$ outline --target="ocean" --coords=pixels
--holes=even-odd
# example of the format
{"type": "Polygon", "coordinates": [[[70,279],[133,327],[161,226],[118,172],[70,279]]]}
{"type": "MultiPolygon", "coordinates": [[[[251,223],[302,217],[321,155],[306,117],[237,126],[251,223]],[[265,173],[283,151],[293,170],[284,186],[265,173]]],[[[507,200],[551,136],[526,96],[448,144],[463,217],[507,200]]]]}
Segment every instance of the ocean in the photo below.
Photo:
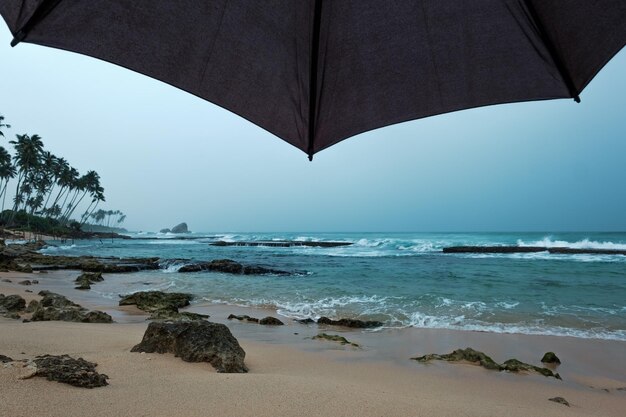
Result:
{"type": "Polygon", "coordinates": [[[551,254],[547,252],[520,254],[443,254],[441,248],[461,245],[484,246],[507,245],[606,249],[626,250],[626,233],[194,233],[183,235],[151,233],[129,233],[130,237],[142,239],[84,240],[69,243],[55,242],[41,252],[58,255],[87,255],[129,257],[160,257],[161,270],[111,275],[90,290],[106,298],[117,299],[119,294],[148,289],[189,292],[195,294],[197,302],[204,302],[275,309],[278,315],[288,318],[354,318],[383,321],[388,328],[411,327],[568,336],[603,339],[626,340],[626,255],[551,254]],[[245,265],[260,265],[274,269],[288,271],[291,275],[237,275],[209,272],[179,273],[178,269],[186,263],[229,258],[245,265]],[[233,242],[293,241],[351,242],[349,246],[333,247],[211,246],[216,241],[233,242]]]}

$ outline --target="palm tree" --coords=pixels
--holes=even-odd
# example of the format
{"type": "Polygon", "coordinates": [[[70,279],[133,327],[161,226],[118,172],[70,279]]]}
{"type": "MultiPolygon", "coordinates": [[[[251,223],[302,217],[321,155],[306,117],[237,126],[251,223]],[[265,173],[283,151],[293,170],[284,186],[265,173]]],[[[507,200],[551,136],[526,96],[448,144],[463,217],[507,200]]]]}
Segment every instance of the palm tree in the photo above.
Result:
{"type": "Polygon", "coordinates": [[[32,179],[33,172],[40,166],[41,156],[43,149],[43,144],[39,135],[35,135],[29,136],[25,134],[23,135],[16,135],[17,141],[10,141],[14,146],[16,153],[14,157],[15,165],[17,169],[18,179],[16,189],[16,194],[14,198],[14,214],[19,208],[21,204],[26,203],[24,196],[25,192],[32,193],[32,186],[28,180],[32,179]]]}
{"type": "Polygon", "coordinates": [[[7,187],[10,179],[14,178],[16,174],[16,170],[12,162],[11,156],[8,152],[4,147],[0,147],[0,199],[2,199],[2,208],[0,213],[4,213],[4,209],[7,187]]]}
{"type": "Polygon", "coordinates": [[[4,135],[1,129],[5,128],[7,129],[12,127],[8,124],[3,123],[5,118],[4,116],[0,115],[0,136],[4,137],[4,135]]]}

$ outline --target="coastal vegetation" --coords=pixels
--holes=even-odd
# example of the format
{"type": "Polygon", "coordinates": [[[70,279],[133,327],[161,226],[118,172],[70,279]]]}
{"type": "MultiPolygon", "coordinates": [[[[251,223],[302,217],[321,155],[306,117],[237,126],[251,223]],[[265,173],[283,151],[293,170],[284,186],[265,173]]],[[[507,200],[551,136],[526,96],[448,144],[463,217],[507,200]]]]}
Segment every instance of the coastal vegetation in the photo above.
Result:
{"type": "MultiPolygon", "coordinates": [[[[12,154],[1,142],[0,147],[0,226],[4,229],[12,229],[52,235],[71,236],[80,232],[82,227],[90,220],[100,225],[120,225],[127,217],[119,210],[95,210],[105,201],[104,190],[100,181],[100,176],[94,169],[82,174],[64,158],[56,155],[45,149],[42,137],[36,134],[16,134],[15,139],[7,142],[13,149],[12,154]],[[12,197],[7,203],[7,198],[12,192],[12,197]]],[[[4,116],[0,115],[0,137],[5,138],[5,131],[12,127],[5,122],[4,116]]]]}

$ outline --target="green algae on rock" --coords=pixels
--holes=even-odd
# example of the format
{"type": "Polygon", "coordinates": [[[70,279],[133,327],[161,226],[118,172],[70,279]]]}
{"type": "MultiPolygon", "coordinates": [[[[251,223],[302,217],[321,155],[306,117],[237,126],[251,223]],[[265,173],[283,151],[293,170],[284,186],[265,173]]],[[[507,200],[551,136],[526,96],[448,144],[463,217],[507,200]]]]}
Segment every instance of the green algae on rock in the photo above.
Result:
{"type": "Polygon", "coordinates": [[[332,335],[324,333],[321,333],[311,338],[314,340],[325,340],[339,343],[342,345],[349,345],[355,347],[360,347],[358,344],[348,341],[345,337],[337,335],[332,335]]]}

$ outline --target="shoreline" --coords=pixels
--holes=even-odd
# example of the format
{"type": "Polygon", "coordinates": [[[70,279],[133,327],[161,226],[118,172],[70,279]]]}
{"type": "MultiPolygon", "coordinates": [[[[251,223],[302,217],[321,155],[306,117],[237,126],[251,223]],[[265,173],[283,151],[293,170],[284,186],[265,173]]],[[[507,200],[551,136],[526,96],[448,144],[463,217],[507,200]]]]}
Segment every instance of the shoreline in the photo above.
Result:
{"type": "MultiPolygon", "coordinates": [[[[238,401],[247,398],[247,389],[257,393],[280,388],[281,394],[294,401],[288,405],[272,397],[265,412],[257,412],[261,399],[257,398],[247,407],[230,410],[222,403],[219,415],[319,415],[324,414],[357,415],[387,415],[622,415],[626,402],[626,353],[626,342],[543,335],[503,334],[471,331],[415,328],[366,331],[314,324],[306,325],[279,316],[275,310],[205,303],[201,302],[181,310],[209,314],[209,320],[227,325],[247,353],[246,362],[250,369],[249,377],[230,374],[216,374],[208,364],[188,364],[170,355],[151,355],[130,354],[130,348],[140,341],[147,324],[145,313],[132,306],[122,307],[92,291],[73,290],[74,270],[47,273],[0,273],[0,279],[9,278],[13,283],[0,282],[0,293],[21,295],[29,302],[42,288],[57,292],[90,309],[100,309],[112,315],[117,324],[94,324],[59,322],[23,322],[0,318],[0,353],[18,359],[46,353],[79,355],[100,364],[98,370],[110,376],[111,386],[91,391],[132,408],[130,394],[143,398],[152,390],[160,391],[175,380],[175,396],[184,395],[180,390],[198,390],[202,380],[231,384],[232,392],[223,392],[220,400],[238,401]],[[557,369],[564,381],[537,375],[488,371],[477,366],[436,362],[421,365],[408,358],[429,353],[446,353],[469,346],[485,352],[499,362],[512,357],[540,366],[539,360],[545,351],[555,351],[564,363],[557,369]],[[286,325],[271,327],[225,319],[229,314],[246,314],[260,318],[269,315],[281,318],[286,325]],[[362,347],[354,348],[310,338],[322,332],[341,335],[362,347]],[[120,378],[130,378],[140,366],[148,388],[128,380],[121,393],[120,378]],[[319,400],[299,410],[304,392],[312,393],[319,400]],[[570,401],[571,407],[549,402],[548,397],[561,396],[570,401]],[[39,284],[28,286],[18,285],[19,279],[39,279],[39,284]],[[329,408],[327,413],[319,412],[320,400],[329,408]],[[350,399],[338,397],[339,386],[350,399]],[[291,387],[295,380],[301,385],[301,392],[291,387]],[[338,401],[335,407],[325,403],[329,398],[338,401]],[[348,404],[349,409],[340,411],[338,404],[348,404]],[[270,380],[277,385],[273,388],[267,388],[270,380]],[[162,375],[163,367],[173,375],[162,375]],[[362,405],[369,401],[370,408],[362,405]]],[[[0,369],[0,390],[12,393],[6,406],[7,415],[80,415],[83,391],[61,384],[40,380],[17,381],[11,371],[0,369]],[[19,404],[34,393],[56,403],[63,402],[63,408],[51,413],[40,408],[28,413],[19,404]],[[48,390],[62,397],[55,400],[48,397],[48,390]]],[[[190,407],[190,415],[200,415],[200,405],[207,406],[203,400],[189,399],[193,403],[177,406],[190,407]]],[[[175,411],[158,400],[159,407],[146,414],[167,415],[175,411]]],[[[119,405],[110,410],[91,410],[94,415],[118,415],[112,411],[119,405]]]]}

